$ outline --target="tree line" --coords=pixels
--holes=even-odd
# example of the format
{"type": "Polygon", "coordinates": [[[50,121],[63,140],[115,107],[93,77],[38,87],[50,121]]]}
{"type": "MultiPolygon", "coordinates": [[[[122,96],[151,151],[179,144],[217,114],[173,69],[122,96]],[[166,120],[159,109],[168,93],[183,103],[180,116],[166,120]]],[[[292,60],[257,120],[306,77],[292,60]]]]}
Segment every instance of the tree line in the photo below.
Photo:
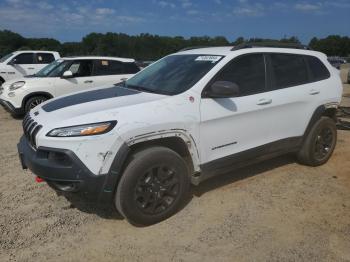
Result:
{"type": "MultiPolygon", "coordinates": [[[[264,41],[290,43],[301,43],[297,37],[284,38],[276,40],[272,39],[253,38],[247,39],[240,37],[232,42],[228,41],[224,36],[210,37],[206,36],[185,38],[180,36],[171,37],[148,34],[133,35],[129,35],[121,33],[91,33],[87,35],[79,42],[66,42],[62,43],[55,39],[49,38],[26,38],[16,33],[6,30],[0,30],[0,57],[15,50],[42,50],[59,51],[62,56],[97,55],[126,57],[130,57],[139,60],[156,60],[168,54],[176,52],[184,48],[194,46],[218,46],[237,45],[246,42],[259,42],[264,41]]],[[[310,41],[309,45],[312,49],[326,53],[329,56],[350,56],[350,38],[346,36],[344,37],[334,35],[322,39],[314,38],[310,41]]]]}

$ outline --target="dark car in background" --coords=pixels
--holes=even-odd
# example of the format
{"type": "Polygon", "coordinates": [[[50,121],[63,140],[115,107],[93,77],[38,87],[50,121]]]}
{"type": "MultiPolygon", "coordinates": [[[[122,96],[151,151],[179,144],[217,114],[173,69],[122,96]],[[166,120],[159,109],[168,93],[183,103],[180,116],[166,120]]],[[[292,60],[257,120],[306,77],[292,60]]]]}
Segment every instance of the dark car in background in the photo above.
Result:
{"type": "Polygon", "coordinates": [[[344,59],[339,57],[328,57],[328,60],[335,68],[340,69],[340,68],[342,64],[346,64],[348,62],[344,59]]]}

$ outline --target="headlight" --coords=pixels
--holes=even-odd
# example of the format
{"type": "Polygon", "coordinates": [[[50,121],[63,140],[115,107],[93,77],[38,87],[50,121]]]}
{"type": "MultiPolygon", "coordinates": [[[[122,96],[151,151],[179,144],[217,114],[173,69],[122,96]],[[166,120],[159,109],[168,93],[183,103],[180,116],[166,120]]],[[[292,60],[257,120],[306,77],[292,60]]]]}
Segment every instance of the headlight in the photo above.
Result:
{"type": "Polygon", "coordinates": [[[90,124],[80,125],[78,126],[64,127],[51,130],[47,135],[47,136],[52,137],[72,137],[87,136],[104,134],[108,132],[114,128],[117,123],[117,121],[109,121],[111,122],[106,122],[90,124]]]}
{"type": "Polygon", "coordinates": [[[26,81],[19,81],[17,82],[16,82],[10,85],[9,90],[12,91],[13,91],[24,86],[25,82],[26,81]]]}

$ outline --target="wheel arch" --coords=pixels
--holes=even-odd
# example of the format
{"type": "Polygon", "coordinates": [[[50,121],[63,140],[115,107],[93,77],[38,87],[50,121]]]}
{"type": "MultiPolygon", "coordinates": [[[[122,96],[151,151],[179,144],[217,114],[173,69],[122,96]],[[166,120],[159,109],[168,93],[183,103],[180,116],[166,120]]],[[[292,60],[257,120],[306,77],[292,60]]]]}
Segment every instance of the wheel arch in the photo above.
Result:
{"type": "Polygon", "coordinates": [[[162,131],[143,135],[130,139],[127,143],[130,149],[129,155],[138,151],[151,146],[161,146],[166,147],[174,151],[184,158],[188,165],[190,169],[190,173],[200,172],[199,159],[199,155],[195,141],[192,136],[188,134],[185,130],[171,130],[169,131],[162,131]]]}
{"type": "MultiPolygon", "coordinates": [[[[189,173],[191,176],[191,181],[195,174],[200,173],[200,168],[199,155],[195,141],[192,136],[188,134],[185,130],[170,130],[168,131],[163,131],[151,133],[146,134],[131,138],[124,143],[124,149],[122,154],[117,153],[117,155],[114,161],[120,160],[119,165],[118,173],[122,173],[125,168],[130,160],[132,155],[139,151],[152,146],[162,146],[170,149],[174,151],[180,155],[186,162],[189,168],[189,173]]],[[[120,183],[117,180],[116,184],[120,183]]]]}
{"type": "Polygon", "coordinates": [[[0,76],[0,82],[4,83],[5,81],[5,79],[4,78],[0,76]]]}
{"type": "Polygon", "coordinates": [[[47,99],[52,99],[54,96],[48,92],[34,92],[32,93],[31,93],[25,96],[22,101],[22,107],[24,110],[25,105],[30,98],[37,96],[43,96],[49,98],[47,99]]]}
{"type": "Polygon", "coordinates": [[[328,104],[327,104],[319,106],[314,112],[304,133],[303,139],[304,141],[307,135],[310,131],[312,127],[321,117],[326,116],[336,121],[336,116],[338,104],[332,103],[328,104]]]}

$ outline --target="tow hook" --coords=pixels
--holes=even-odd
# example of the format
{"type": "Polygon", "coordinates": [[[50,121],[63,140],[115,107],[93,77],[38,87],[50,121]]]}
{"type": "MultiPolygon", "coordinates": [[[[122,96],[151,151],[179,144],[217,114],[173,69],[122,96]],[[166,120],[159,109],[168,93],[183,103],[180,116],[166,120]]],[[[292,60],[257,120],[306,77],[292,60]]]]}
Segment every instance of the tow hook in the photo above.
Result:
{"type": "Polygon", "coordinates": [[[45,180],[41,178],[36,176],[35,180],[38,184],[39,183],[45,182],[45,180]]]}

